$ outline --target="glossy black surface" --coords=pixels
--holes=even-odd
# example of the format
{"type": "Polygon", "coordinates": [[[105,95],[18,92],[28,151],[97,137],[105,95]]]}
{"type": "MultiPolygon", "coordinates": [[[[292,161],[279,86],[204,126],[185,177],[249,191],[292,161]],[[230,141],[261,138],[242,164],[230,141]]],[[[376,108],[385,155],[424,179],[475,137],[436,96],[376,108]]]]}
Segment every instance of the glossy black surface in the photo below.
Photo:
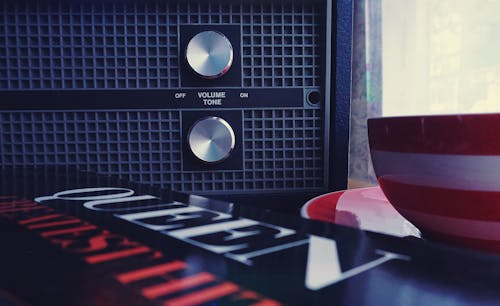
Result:
{"type": "Polygon", "coordinates": [[[412,238],[397,238],[303,219],[290,215],[173,192],[149,186],[64,168],[28,169],[2,168],[0,179],[0,301],[9,305],[155,305],[207,303],[211,305],[249,305],[265,301],[285,304],[304,305],[496,305],[500,299],[498,284],[500,280],[500,257],[443,246],[412,238]],[[105,190],[91,190],[87,188],[109,188],[105,190]]]}

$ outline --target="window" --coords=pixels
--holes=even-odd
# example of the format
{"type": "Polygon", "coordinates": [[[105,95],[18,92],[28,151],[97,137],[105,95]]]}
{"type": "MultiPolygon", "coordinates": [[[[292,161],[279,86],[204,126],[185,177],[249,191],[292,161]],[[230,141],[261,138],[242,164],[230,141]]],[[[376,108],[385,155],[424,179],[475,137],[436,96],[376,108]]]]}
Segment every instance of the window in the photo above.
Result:
{"type": "Polygon", "coordinates": [[[371,165],[367,137],[366,118],[378,116],[392,116],[434,114],[500,112],[500,0],[354,0],[353,67],[349,171],[350,187],[376,183],[371,165]]]}
{"type": "Polygon", "coordinates": [[[381,0],[382,28],[382,116],[422,114],[500,112],[500,1],[495,0],[381,0]]]}

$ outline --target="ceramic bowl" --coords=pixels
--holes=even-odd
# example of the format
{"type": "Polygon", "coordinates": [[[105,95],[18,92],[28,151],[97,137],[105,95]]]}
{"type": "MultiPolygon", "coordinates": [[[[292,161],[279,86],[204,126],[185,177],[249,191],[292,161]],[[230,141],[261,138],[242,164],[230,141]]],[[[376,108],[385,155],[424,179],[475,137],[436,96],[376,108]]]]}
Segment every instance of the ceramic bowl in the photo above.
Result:
{"type": "Polygon", "coordinates": [[[425,236],[433,239],[492,252],[500,253],[500,114],[467,114],[465,115],[445,115],[373,118],[368,120],[368,135],[373,166],[381,188],[388,199],[398,212],[420,229],[425,236]]]}

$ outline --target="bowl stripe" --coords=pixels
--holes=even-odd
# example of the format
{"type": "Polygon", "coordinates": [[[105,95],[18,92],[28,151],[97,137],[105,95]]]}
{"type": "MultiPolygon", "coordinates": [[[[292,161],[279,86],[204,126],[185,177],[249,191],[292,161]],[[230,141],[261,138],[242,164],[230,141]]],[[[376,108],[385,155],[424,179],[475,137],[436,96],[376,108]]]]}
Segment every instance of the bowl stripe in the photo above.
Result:
{"type": "Polygon", "coordinates": [[[469,220],[500,221],[500,192],[494,192],[474,191],[418,186],[403,183],[386,178],[380,178],[379,182],[390,203],[401,213],[400,209],[407,209],[432,215],[465,219],[469,220]]]}
{"type": "Polygon", "coordinates": [[[500,143],[499,139],[500,123],[500,114],[469,114],[465,115],[452,115],[374,118],[368,120],[368,127],[370,146],[373,149],[400,152],[409,152],[443,154],[488,155],[500,155],[500,143]]]}
{"type": "Polygon", "coordinates": [[[424,213],[408,209],[400,209],[401,213],[406,216],[409,221],[415,224],[420,224],[420,229],[424,232],[429,231],[446,234],[445,235],[469,238],[487,240],[500,241],[500,222],[494,222],[475,220],[447,217],[424,213]]]}
{"type": "Polygon", "coordinates": [[[378,177],[391,177],[394,181],[398,181],[423,186],[431,186],[454,189],[484,191],[500,191],[500,156],[443,155],[437,154],[411,153],[382,151],[378,150],[372,150],[371,153],[375,171],[378,177]]]}

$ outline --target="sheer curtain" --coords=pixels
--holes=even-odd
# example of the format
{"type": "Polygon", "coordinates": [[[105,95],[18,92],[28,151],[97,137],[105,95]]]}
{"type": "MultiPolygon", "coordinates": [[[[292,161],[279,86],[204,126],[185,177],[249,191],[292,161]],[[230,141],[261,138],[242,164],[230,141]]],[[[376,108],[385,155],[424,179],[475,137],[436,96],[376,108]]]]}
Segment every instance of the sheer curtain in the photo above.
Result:
{"type": "Polygon", "coordinates": [[[349,162],[349,188],[360,187],[376,183],[370,159],[367,135],[367,118],[379,116],[382,114],[382,68],[381,7],[381,0],[354,0],[353,56],[352,79],[350,135],[349,162]]]}

